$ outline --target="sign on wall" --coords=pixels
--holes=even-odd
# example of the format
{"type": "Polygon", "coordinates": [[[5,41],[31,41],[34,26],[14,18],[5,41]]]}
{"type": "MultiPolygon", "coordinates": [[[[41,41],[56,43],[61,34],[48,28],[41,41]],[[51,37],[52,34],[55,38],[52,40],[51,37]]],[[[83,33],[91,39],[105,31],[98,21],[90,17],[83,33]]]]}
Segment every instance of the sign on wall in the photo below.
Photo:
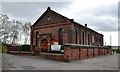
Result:
{"type": "Polygon", "coordinates": [[[51,51],[60,51],[61,49],[61,45],[51,45],[51,51]]]}

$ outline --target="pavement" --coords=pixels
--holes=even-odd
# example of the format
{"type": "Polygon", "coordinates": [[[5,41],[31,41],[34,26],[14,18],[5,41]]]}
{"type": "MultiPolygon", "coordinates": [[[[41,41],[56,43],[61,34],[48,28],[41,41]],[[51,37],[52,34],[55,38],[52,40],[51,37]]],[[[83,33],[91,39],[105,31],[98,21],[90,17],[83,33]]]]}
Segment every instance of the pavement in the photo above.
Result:
{"type": "Polygon", "coordinates": [[[5,70],[118,70],[118,54],[109,55],[96,57],[95,58],[91,58],[83,60],[79,60],[67,62],[52,60],[48,60],[50,59],[43,58],[39,56],[23,56],[15,55],[7,54],[3,54],[2,57],[2,69],[5,70]]]}

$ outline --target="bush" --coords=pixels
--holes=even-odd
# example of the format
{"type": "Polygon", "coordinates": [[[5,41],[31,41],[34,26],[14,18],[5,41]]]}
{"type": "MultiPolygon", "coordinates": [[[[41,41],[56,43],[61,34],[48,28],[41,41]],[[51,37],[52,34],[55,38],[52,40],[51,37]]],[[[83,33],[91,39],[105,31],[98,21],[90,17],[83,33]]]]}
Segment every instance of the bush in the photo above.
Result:
{"type": "Polygon", "coordinates": [[[61,49],[61,54],[64,54],[64,46],[62,44],[61,49]]]}
{"type": "Polygon", "coordinates": [[[116,51],[116,53],[120,53],[120,49],[118,48],[116,51]]]}
{"type": "Polygon", "coordinates": [[[8,51],[7,45],[6,44],[2,44],[2,53],[7,53],[8,51]]]}
{"type": "Polygon", "coordinates": [[[21,50],[24,51],[30,51],[30,45],[22,45],[21,50]]]}
{"type": "Polygon", "coordinates": [[[116,50],[117,49],[113,49],[111,50],[115,52],[116,50]]]}

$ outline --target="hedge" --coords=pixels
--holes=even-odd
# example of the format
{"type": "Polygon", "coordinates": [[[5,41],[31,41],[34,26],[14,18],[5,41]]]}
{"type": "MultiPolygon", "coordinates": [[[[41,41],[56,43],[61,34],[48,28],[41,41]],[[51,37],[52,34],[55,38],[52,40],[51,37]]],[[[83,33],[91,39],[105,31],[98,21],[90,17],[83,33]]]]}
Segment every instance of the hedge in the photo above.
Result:
{"type": "Polygon", "coordinates": [[[116,53],[120,53],[120,49],[118,48],[116,51],[116,53]]]}
{"type": "Polygon", "coordinates": [[[21,50],[24,51],[30,51],[30,45],[22,45],[21,50]]]}
{"type": "Polygon", "coordinates": [[[118,49],[112,49],[114,55],[114,52],[119,53],[120,53],[120,48],[116,48],[118,49]]]}
{"type": "Polygon", "coordinates": [[[8,50],[7,46],[3,44],[2,49],[2,53],[7,53],[8,51],[8,50]]]}

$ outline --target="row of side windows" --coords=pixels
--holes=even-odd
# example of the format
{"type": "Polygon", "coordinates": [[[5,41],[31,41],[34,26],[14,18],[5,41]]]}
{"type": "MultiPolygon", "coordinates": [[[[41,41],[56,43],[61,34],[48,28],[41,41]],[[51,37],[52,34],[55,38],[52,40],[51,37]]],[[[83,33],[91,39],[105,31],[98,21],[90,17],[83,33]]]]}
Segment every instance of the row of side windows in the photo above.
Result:
{"type": "Polygon", "coordinates": [[[88,41],[86,41],[89,46],[91,43],[98,42],[98,36],[97,35],[93,36],[95,35],[91,35],[91,33],[87,33],[87,36],[84,35],[86,35],[85,32],[86,31],[80,31],[78,32],[77,28],[75,31],[75,39],[76,41],[75,42],[77,45],[78,41],[77,43],[78,39],[78,33],[80,38],[79,39],[80,42],[79,43],[83,45],[85,45],[85,40],[86,40],[88,41]],[[86,37],[88,38],[86,39],[85,37],[86,37]]]}

